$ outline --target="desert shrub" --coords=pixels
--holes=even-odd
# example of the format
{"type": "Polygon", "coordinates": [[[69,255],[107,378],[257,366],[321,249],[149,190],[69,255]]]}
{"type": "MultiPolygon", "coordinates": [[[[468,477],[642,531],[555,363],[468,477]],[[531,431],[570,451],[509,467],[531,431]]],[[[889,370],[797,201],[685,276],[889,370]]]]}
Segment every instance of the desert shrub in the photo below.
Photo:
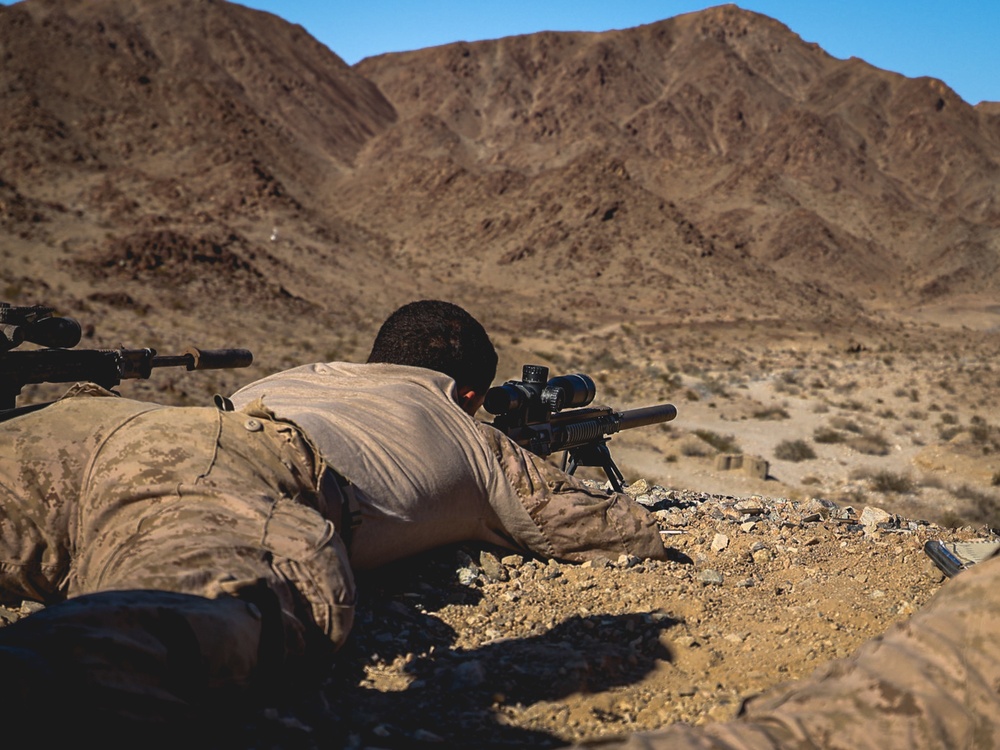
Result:
{"type": "Polygon", "coordinates": [[[840,416],[831,418],[830,423],[833,428],[859,434],[863,433],[863,428],[858,424],[852,420],[845,417],[838,417],[840,416]]]}
{"type": "Polygon", "coordinates": [[[670,389],[679,389],[683,383],[682,377],[678,374],[674,373],[663,373],[659,375],[660,380],[670,389]]]}
{"type": "Polygon", "coordinates": [[[842,394],[850,393],[854,391],[858,386],[857,381],[850,381],[845,383],[835,385],[834,388],[835,393],[842,394]]]}
{"type": "Polygon", "coordinates": [[[963,428],[959,426],[953,426],[949,427],[939,426],[938,433],[939,438],[943,441],[949,441],[951,440],[960,433],[963,432],[963,428]]]}
{"type": "Polygon", "coordinates": [[[798,385],[800,381],[798,373],[794,371],[784,371],[779,377],[780,382],[782,382],[788,385],[798,385]]]}
{"type": "Polygon", "coordinates": [[[948,425],[953,425],[958,424],[958,417],[955,415],[947,412],[941,414],[940,419],[940,423],[948,425]]]}
{"type": "Polygon", "coordinates": [[[703,441],[720,452],[727,453],[732,453],[739,452],[739,447],[733,435],[721,435],[709,430],[695,430],[695,435],[703,441]]]}
{"type": "Polygon", "coordinates": [[[687,401],[699,401],[700,397],[697,392],[691,389],[687,389],[684,395],[687,401]]]}
{"type": "Polygon", "coordinates": [[[992,475],[991,482],[991,486],[1000,486],[1000,472],[997,472],[992,475]]]}
{"type": "Polygon", "coordinates": [[[682,455],[688,457],[706,457],[709,453],[708,448],[703,442],[696,440],[685,440],[680,446],[679,450],[682,455]]]}
{"type": "Polygon", "coordinates": [[[939,475],[931,474],[921,476],[920,486],[924,488],[931,488],[944,489],[947,487],[939,475]]]}
{"type": "Polygon", "coordinates": [[[903,494],[913,492],[916,486],[913,480],[909,477],[905,475],[896,473],[886,470],[881,470],[874,473],[870,478],[870,482],[873,490],[878,492],[887,493],[903,494]]]}
{"type": "Polygon", "coordinates": [[[784,409],[780,407],[770,407],[765,409],[756,411],[752,415],[755,419],[768,420],[778,420],[791,418],[790,417],[789,413],[784,409]]]}
{"type": "Polygon", "coordinates": [[[890,444],[883,435],[875,433],[867,433],[851,439],[848,443],[851,448],[867,455],[888,455],[890,448],[890,444]]]}
{"type": "Polygon", "coordinates": [[[967,523],[974,524],[982,523],[994,528],[1000,527],[1000,501],[995,495],[975,489],[967,485],[963,485],[951,491],[955,497],[968,501],[970,506],[966,514],[967,523]]]}
{"type": "Polygon", "coordinates": [[[1000,432],[980,417],[972,417],[969,429],[969,433],[973,441],[981,446],[984,454],[1000,449],[1000,432]]]}
{"type": "Polygon", "coordinates": [[[865,404],[857,400],[850,399],[838,405],[839,407],[845,410],[852,411],[864,411],[866,408],[865,404]]]}
{"type": "Polygon", "coordinates": [[[846,440],[846,436],[842,433],[834,429],[823,427],[818,427],[813,434],[813,439],[816,443],[829,444],[841,443],[846,440]]]}
{"type": "Polygon", "coordinates": [[[800,387],[796,384],[787,382],[783,380],[779,380],[774,382],[774,392],[792,395],[798,395],[800,392],[800,387]]]}
{"type": "Polygon", "coordinates": [[[628,363],[617,358],[613,353],[605,349],[596,354],[593,360],[593,369],[602,369],[614,371],[625,369],[627,368],[628,363]]]}
{"type": "Polygon", "coordinates": [[[816,454],[809,444],[802,440],[785,440],[778,444],[775,449],[775,456],[777,459],[797,462],[816,458],[816,454]]]}
{"type": "Polygon", "coordinates": [[[725,383],[718,377],[705,377],[703,380],[703,385],[708,392],[712,394],[725,397],[728,396],[725,383]]]}
{"type": "Polygon", "coordinates": [[[884,419],[896,419],[896,413],[891,409],[885,409],[877,412],[876,415],[877,416],[884,419]]]}

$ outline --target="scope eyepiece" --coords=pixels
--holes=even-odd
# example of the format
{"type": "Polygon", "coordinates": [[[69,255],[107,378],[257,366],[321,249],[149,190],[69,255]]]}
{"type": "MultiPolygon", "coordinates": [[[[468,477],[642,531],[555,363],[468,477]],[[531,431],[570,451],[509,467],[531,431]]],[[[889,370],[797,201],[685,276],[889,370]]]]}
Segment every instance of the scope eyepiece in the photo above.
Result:
{"type": "Polygon", "coordinates": [[[531,392],[521,387],[519,383],[513,381],[491,388],[487,391],[484,401],[483,408],[488,412],[495,415],[505,414],[516,411],[527,405],[531,397],[531,392]]]}

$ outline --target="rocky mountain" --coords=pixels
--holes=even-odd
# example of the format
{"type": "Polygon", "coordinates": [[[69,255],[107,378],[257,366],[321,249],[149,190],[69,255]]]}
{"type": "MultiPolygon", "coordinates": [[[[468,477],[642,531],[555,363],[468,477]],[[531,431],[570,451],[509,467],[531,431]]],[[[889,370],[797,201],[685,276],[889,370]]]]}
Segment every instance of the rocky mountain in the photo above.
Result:
{"type": "Polygon", "coordinates": [[[820,327],[855,334],[930,306],[985,305],[998,288],[1000,115],[995,105],[969,106],[938,80],[905,78],[854,59],[837,60],[772,19],[727,5],[631,29],[598,33],[545,33],[368,58],[351,67],[301,29],[271,15],[217,0],[26,0],[0,9],[0,227],[6,259],[1,276],[9,302],[44,301],[100,319],[98,337],[239,337],[260,351],[269,370],[301,356],[358,353],[373,325],[395,305],[417,296],[447,297],[468,305],[498,332],[548,331],[584,335],[623,323],[640,326],[639,346],[663,347],[676,326],[725,324],[820,327]]]}

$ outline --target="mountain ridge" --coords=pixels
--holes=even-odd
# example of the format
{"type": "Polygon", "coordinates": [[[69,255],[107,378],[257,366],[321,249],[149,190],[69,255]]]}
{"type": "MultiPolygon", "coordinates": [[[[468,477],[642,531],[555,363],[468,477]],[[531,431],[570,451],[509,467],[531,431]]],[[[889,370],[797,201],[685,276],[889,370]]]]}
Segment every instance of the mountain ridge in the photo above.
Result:
{"type": "MultiPolygon", "coordinates": [[[[625,321],[797,320],[802,325],[869,329],[951,299],[982,306],[998,286],[1000,114],[987,104],[973,108],[935,79],[907,79],[855,59],[837,60],[774,20],[729,4],[630,29],[602,32],[551,32],[382,55],[349,66],[299,28],[269,14],[214,0],[28,0],[0,9],[0,100],[7,126],[0,138],[0,170],[5,198],[0,217],[13,261],[3,271],[7,287],[40,297],[85,281],[69,304],[119,294],[159,311],[213,303],[220,330],[241,331],[248,299],[301,318],[318,333],[331,325],[368,328],[393,306],[416,296],[448,297],[471,306],[503,331],[544,321],[549,329],[583,332],[611,319],[625,321]]],[[[120,331],[128,328],[127,316],[92,303],[120,331]]],[[[196,324],[193,315],[173,317],[182,329],[196,324]]],[[[256,342],[279,358],[278,343],[256,342]]]]}

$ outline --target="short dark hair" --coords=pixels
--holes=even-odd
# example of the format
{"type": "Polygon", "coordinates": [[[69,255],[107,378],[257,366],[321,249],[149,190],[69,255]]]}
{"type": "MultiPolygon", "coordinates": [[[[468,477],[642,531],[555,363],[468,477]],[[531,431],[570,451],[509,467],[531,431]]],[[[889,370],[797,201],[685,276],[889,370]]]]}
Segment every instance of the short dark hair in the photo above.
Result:
{"type": "Polygon", "coordinates": [[[368,359],[369,363],[387,363],[422,367],[446,374],[453,378],[459,387],[470,387],[478,393],[485,393],[495,377],[498,359],[494,347],[482,325],[469,313],[455,304],[438,300],[420,300],[404,305],[391,314],[381,326],[368,359]]]}

